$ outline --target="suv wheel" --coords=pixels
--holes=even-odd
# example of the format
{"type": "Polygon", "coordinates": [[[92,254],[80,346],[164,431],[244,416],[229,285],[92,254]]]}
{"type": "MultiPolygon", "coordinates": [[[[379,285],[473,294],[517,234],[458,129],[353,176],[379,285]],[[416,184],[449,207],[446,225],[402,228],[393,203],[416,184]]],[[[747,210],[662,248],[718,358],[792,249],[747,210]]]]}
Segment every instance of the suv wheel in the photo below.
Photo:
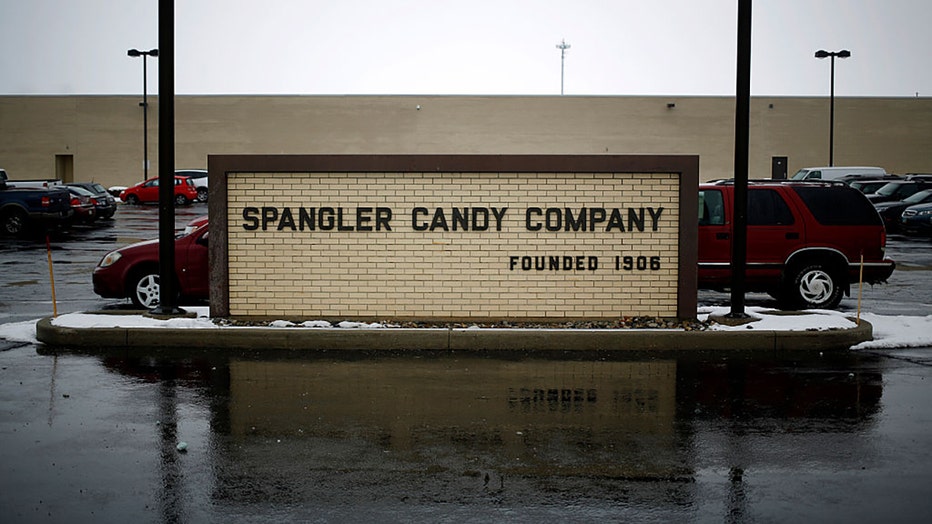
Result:
{"type": "Polygon", "coordinates": [[[840,303],[843,291],[838,279],[834,274],[822,265],[818,264],[810,264],[803,267],[791,275],[790,285],[786,290],[785,297],[792,307],[800,307],[804,309],[833,309],[840,303]]]}

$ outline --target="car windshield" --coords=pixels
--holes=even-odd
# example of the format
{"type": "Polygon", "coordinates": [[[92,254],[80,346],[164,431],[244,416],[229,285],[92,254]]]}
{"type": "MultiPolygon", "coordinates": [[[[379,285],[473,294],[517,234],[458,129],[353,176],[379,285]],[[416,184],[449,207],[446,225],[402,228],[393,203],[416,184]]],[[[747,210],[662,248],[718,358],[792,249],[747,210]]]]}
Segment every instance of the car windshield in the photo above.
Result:
{"type": "Polygon", "coordinates": [[[887,183],[885,182],[863,182],[859,183],[855,183],[851,184],[852,186],[866,194],[872,194],[876,192],[875,191],[887,183]]]}
{"type": "Polygon", "coordinates": [[[905,203],[916,204],[925,202],[932,194],[932,190],[927,189],[913,194],[905,199],[904,200],[905,203]]]}
{"type": "Polygon", "coordinates": [[[885,196],[892,196],[896,194],[901,188],[904,185],[900,183],[888,183],[877,190],[874,194],[885,196]]]}
{"type": "Polygon", "coordinates": [[[91,185],[91,186],[94,190],[95,191],[99,193],[105,193],[108,191],[100,184],[96,184],[96,183],[91,185]]]}
{"type": "Polygon", "coordinates": [[[803,180],[810,171],[811,170],[805,169],[801,169],[795,173],[791,178],[791,179],[796,180],[803,180]]]}

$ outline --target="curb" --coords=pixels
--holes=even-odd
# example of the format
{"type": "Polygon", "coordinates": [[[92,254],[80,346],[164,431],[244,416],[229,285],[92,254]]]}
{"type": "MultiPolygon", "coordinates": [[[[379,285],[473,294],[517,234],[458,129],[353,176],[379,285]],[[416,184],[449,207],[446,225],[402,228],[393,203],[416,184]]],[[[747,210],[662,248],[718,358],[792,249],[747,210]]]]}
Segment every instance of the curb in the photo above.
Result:
{"type": "Polygon", "coordinates": [[[616,352],[635,351],[746,351],[783,353],[797,351],[825,351],[846,350],[859,343],[872,340],[872,326],[863,319],[855,328],[818,331],[781,331],[748,329],[740,331],[699,331],[599,329],[401,328],[372,329],[239,327],[178,329],[172,328],[77,328],[52,325],[52,316],[37,321],[36,336],[39,341],[50,346],[111,349],[121,348],[160,349],[355,351],[560,351],[573,352],[598,351],[616,352]]]}

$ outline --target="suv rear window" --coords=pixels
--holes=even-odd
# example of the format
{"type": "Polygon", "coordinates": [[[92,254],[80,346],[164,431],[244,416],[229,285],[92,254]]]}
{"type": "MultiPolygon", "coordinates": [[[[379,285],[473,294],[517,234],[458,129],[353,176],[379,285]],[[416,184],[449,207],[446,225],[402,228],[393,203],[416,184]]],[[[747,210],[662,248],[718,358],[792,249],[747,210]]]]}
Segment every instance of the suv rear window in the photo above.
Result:
{"type": "Polygon", "coordinates": [[[865,196],[856,190],[848,187],[793,187],[819,223],[826,225],[883,225],[877,212],[865,196]]]}

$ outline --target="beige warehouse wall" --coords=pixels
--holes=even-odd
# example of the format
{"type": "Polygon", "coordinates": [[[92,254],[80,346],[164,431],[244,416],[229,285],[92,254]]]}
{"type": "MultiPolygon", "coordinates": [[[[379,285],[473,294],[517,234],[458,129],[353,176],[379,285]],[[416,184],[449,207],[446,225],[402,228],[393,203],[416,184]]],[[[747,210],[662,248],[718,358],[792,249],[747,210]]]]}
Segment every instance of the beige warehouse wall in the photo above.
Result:
{"type": "MultiPolygon", "coordinates": [[[[176,101],[176,167],[205,168],[208,154],[418,154],[469,153],[498,154],[695,154],[701,157],[700,176],[703,180],[732,176],[734,149],[734,98],[724,97],[450,96],[177,96],[176,101]]],[[[75,180],[95,180],[107,185],[131,185],[144,177],[141,96],[0,96],[0,164],[14,178],[54,178],[57,155],[72,155],[75,180]]],[[[892,172],[932,171],[932,103],[929,98],[836,98],[835,165],[878,165],[892,172]]],[[[790,173],[803,166],[828,164],[828,98],[767,97],[751,99],[750,164],[752,178],[769,177],[772,156],[787,156],[790,173]]],[[[158,170],[158,96],[150,96],[149,121],[150,177],[158,170]]]]}

